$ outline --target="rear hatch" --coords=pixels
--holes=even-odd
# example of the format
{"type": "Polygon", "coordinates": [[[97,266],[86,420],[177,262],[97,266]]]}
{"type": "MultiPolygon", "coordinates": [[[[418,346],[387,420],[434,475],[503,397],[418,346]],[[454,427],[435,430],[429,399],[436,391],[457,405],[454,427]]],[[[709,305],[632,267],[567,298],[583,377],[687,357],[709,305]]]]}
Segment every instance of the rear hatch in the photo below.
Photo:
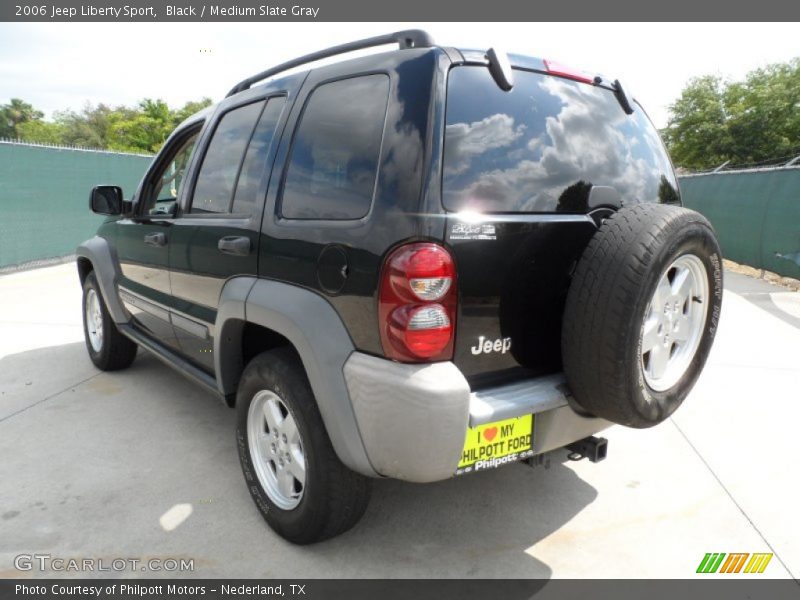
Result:
{"type": "Polygon", "coordinates": [[[457,323],[454,360],[476,389],[508,379],[554,372],[561,369],[560,338],[562,312],[572,270],[597,227],[591,212],[599,206],[653,202],[680,203],[678,189],[671,163],[655,128],[636,102],[632,114],[627,114],[612,85],[589,83],[534,70],[514,69],[514,87],[508,92],[500,90],[485,65],[453,66],[448,77],[442,195],[447,217],[446,241],[453,251],[457,267],[460,310],[457,323]]]}

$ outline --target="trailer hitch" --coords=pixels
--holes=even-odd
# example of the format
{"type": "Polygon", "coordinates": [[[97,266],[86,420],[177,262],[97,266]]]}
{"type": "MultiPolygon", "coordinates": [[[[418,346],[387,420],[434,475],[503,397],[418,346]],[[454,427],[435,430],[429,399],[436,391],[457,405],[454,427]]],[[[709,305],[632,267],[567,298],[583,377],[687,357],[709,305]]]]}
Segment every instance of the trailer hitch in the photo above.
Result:
{"type": "Polygon", "coordinates": [[[568,460],[577,461],[587,457],[593,463],[599,462],[605,459],[607,455],[608,441],[606,438],[600,438],[591,436],[565,446],[569,452],[568,456],[568,460]]]}

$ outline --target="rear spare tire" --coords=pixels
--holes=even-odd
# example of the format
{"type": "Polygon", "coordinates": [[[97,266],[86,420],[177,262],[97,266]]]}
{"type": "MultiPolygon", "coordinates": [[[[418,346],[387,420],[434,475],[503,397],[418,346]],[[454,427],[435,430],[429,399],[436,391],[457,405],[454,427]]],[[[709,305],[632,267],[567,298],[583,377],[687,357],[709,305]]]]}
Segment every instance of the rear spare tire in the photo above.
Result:
{"type": "Polygon", "coordinates": [[[678,408],[696,382],[708,355],[717,329],[722,297],[722,262],[720,250],[712,227],[701,214],[680,207],[658,204],[642,204],[620,209],[605,221],[591,240],[577,265],[567,297],[563,321],[562,350],[564,369],[577,408],[596,416],[631,427],[646,428],[660,423],[678,408]]]}

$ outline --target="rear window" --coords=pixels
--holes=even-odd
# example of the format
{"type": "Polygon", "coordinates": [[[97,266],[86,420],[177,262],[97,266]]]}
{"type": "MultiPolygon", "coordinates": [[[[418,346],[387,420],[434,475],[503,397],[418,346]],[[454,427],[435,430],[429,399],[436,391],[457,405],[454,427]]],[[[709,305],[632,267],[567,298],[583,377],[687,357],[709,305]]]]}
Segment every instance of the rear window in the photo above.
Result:
{"type": "Polygon", "coordinates": [[[606,89],[553,76],[515,69],[515,85],[511,92],[500,91],[485,66],[461,66],[450,70],[448,85],[443,183],[443,202],[446,209],[452,211],[501,212],[546,212],[585,213],[591,185],[615,187],[626,204],[650,201],[676,203],[679,199],[674,173],[663,145],[654,127],[638,104],[632,116],[625,114],[613,93],[606,89]]]}

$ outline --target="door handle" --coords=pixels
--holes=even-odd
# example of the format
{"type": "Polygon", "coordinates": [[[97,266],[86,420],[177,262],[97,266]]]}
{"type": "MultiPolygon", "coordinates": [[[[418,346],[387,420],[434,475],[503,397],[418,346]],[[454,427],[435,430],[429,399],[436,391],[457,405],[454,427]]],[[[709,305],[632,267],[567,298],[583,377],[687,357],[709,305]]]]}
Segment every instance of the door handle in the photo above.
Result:
{"type": "Polygon", "coordinates": [[[250,239],[246,237],[228,236],[220,239],[218,243],[218,249],[224,253],[234,255],[245,256],[250,253],[250,239]]]}
{"type": "Polygon", "coordinates": [[[145,244],[153,246],[164,246],[167,242],[166,237],[164,233],[156,232],[158,233],[149,233],[144,236],[144,240],[145,244]]]}

